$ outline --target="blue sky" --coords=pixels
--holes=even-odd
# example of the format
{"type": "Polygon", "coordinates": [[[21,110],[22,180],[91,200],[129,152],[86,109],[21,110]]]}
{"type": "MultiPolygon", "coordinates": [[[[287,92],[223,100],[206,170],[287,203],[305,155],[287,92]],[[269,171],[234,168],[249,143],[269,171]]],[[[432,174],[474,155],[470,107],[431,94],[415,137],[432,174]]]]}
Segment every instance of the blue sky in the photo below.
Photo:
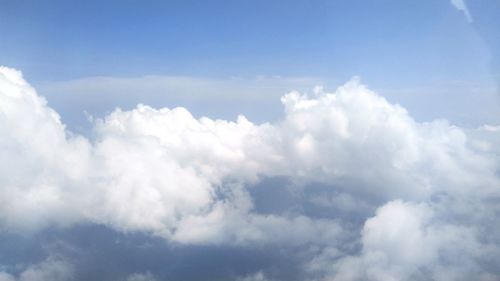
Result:
{"type": "MultiPolygon", "coordinates": [[[[459,124],[471,126],[500,122],[498,85],[500,69],[500,37],[498,33],[500,4],[494,0],[472,1],[467,3],[472,22],[448,1],[298,1],[42,1],[3,1],[0,17],[0,60],[3,64],[23,70],[24,74],[70,123],[84,124],[83,110],[102,117],[103,111],[76,94],[82,89],[66,90],[64,99],[83,105],[66,114],[68,106],[60,106],[60,93],[55,94],[47,84],[97,76],[135,78],[148,75],[222,79],[241,78],[246,79],[282,77],[313,78],[310,83],[281,85],[266,103],[277,103],[278,97],[290,90],[312,89],[318,83],[328,88],[334,88],[359,75],[363,82],[392,101],[405,105],[420,121],[445,118],[459,124]],[[471,113],[468,106],[481,100],[482,114],[471,113]]],[[[142,93],[124,93],[113,100],[114,105],[129,108],[140,102],[151,102],[156,106],[179,106],[200,107],[183,99],[169,98],[170,92],[152,101],[140,97],[142,93]]],[[[216,117],[233,117],[240,112],[253,117],[253,111],[240,104],[229,107],[235,111],[208,106],[196,113],[216,117]]],[[[242,82],[240,88],[225,87],[236,96],[243,96],[247,86],[242,82]]],[[[281,114],[277,111],[265,118],[275,119],[281,114]]],[[[181,96],[191,95],[187,89],[181,96]]],[[[112,94],[102,90],[104,97],[112,94]]],[[[104,106],[109,112],[111,104],[104,106]]],[[[221,91],[216,87],[210,91],[221,91]]]]}
{"type": "MultiPolygon", "coordinates": [[[[26,1],[4,2],[1,13],[2,27],[2,60],[23,69],[29,77],[38,80],[56,80],[86,76],[107,75],[175,74],[213,76],[268,75],[302,76],[307,75],[325,76],[354,75],[383,75],[376,68],[383,64],[388,75],[404,70],[406,76],[418,76],[430,71],[425,66],[445,64],[450,69],[433,69],[441,76],[463,74],[478,55],[469,29],[487,29],[491,34],[499,20],[489,13],[499,5],[497,1],[482,1],[481,5],[471,6],[471,12],[474,16],[473,26],[469,27],[463,14],[444,1],[437,1],[333,1],[95,1],[26,1]]],[[[499,36],[491,36],[491,45],[498,44],[499,36]]]]}

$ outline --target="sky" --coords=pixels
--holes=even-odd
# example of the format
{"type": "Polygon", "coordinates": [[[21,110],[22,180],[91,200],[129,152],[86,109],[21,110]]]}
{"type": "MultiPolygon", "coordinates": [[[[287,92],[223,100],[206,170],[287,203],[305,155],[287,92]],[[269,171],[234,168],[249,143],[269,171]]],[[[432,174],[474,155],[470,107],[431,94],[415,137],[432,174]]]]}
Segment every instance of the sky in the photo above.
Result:
{"type": "Polygon", "coordinates": [[[257,1],[55,1],[0,1],[0,281],[198,281],[500,280],[500,188],[500,2],[496,0],[257,1]]]}
{"type": "Polygon", "coordinates": [[[130,109],[138,103],[144,103],[170,107],[183,106],[191,108],[196,115],[232,119],[242,113],[260,122],[279,119],[283,115],[279,108],[279,97],[292,90],[311,92],[317,84],[332,90],[355,76],[393,102],[401,104],[410,109],[419,121],[445,118],[464,126],[477,126],[485,122],[498,123],[499,96],[498,85],[500,69],[500,39],[497,33],[499,5],[496,0],[465,1],[411,1],[155,1],[3,1],[0,13],[0,58],[3,64],[22,70],[26,77],[64,118],[68,124],[81,129],[89,127],[84,111],[100,117],[118,107],[130,109]],[[467,107],[473,102],[482,107],[481,114],[471,114],[467,107]],[[122,79],[110,86],[98,78],[122,79]],[[160,84],[145,91],[140,89],[153,83],[160,84]],[[254,108],[265,107],[265,115],[254,108]],[[156,78],[155,83],[147,79],[152,76],[156,78]]]}

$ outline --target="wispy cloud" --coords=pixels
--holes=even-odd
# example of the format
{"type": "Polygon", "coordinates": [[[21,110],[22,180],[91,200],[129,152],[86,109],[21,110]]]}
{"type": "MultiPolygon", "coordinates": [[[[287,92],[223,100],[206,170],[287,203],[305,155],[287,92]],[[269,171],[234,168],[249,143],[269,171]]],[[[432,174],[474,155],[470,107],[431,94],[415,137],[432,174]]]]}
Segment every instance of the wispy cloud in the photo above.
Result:
{"type": "Polygon", "coordinates": [[[458,10],[463,12],[469,22],[472,22],[473,20],[467,7],[465,0],[450,0],[452,5],[458,10]]]}

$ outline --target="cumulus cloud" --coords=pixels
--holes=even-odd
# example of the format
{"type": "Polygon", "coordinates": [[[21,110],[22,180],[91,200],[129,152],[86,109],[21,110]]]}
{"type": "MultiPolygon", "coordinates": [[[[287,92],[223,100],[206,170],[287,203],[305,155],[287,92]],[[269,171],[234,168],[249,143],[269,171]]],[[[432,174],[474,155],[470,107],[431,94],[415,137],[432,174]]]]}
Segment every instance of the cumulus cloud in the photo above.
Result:
{"type": "Polygon", "coordinates": [[[465,0],[450,0],[452,5],[458,10],[464,13],[464,14],[469,22],[472,22],[472,18],[466,4],[465,0]]]}
{"type": "Polygon", "coordinates": [[[498,268],[485,266],[486,260],[493,263],[498,262],[494,254],[499,250],[497,246],[480,240],[485,236],[479,229],[462,224],[451,224],[436,217],[436,210],[424,203],[417,204],[396,200],[388,203],[378,209],[376,215],[365,222],[361,235],[362,250],[360,255],[343,257],[334,263],[334,273],[326,280],[472,280],[492,280],[498,278],[498,268]]]}
{"type": "Polygon", "coordinates": [[[72,184],[87,175],[88,171],[87,166],[90,146],[87,140],[81,137],[67,134],[58,114],[48,107],[45,100],[37,95],[35,91],[23,80],[20,72],[6,68],[0,68],[0,136],[0,144],[3,152],[0,157],[1,168],[0,175],[1,194],[0,221],[4,224],[22,228],[36,228],[48,223],[64,224],[74,220],[76,215],[72,212],[71,203],[66,200],[65,195],[74,195],[76,186],[72,184]]]}
{"type": "MultiPolygon", "coordinates": [[[[0,226],[11,231],[34,231],[52,226],[67,227],[80,223],[102,224],[123,233],[138,232],[156,235],[178,245],[230,245],[244,247],[255,245],[277,245],[281,247],[300,248],[301,256],[308,257],[303,269],[313,278],[329,280],[374,280],[429,279],[446,280],[479,275],[487,279],[500,276],[493,264],[497,261],[500,232],[496,218],[499,180],[497,155],[477,146],[480,137],[442,120],[424,123],[416,122],[402,106],[391,103],[363,85],[355,78],[331,94],[318,87],[312,97],[294,91],[282,97],[285,113],[283,120],[273,123],[254,124],[242,115],[233,121],[196,118],[185,108],[157,109],[142,104],[127,112],[119,109],[95,122],[93,138],[76,135],[67,130],[59,117],[23,78],[20,72],[2,66],[0,70],[0,145],[5,153],[0,154],[0,226]],[[277,214],[258,213],[250,189],[265,178],[285,177],[298,195],[304,189],[320,189],[326,194],[303,200],[317,208],[327,209],[327,215],[308,211],[305,206],[277,214]],[[353,221],[354,215],[363,217],[361,222],[353,221]]],[[[259,280],[265,277],[258,274],[250,278],[259,280]]]]}

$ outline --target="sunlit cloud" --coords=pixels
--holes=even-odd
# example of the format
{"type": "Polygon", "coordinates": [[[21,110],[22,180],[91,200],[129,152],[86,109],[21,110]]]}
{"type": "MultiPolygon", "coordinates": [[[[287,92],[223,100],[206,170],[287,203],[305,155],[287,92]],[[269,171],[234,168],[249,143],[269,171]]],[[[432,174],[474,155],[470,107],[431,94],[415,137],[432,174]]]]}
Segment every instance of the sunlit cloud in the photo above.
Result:
{"type": "MultiPolygon", "coordinates": [[[[0,145],[5,148],[1,155],[0,224],[2,228],[17,233],[34,233],[53,228],[70,228],[80,224],[102,225],[119,233],[142,233],[182,247],[215,245],[219,247],[300,249],[296,255],[307,258],[299,268],[310,280],[365,280],[446,279],[497,278],[500,274],[491,264],[497,264],[500,251],[496,200],[500,197],[497,156],[470,143],[467,131],[442,120],[423,123],[415,121],[404,107],[389,102],[354,78],[330,94],[317,86],[313,97],[294,91],[281,97],[285,113],[284,119],[271,123],[254,123],[241,115],[235,120],[196,118],[185,108],[156,108],[142,104],[131,110],[116,110],[103,118],[93,120],[93,139],[69,132],[60,117],[24,79],[19,71],[2,66],[0,73],[0,145]],[[260,212],[251,187],[270,178],[288,179],[290,193],[299,195],[296,205],[284,212],[260,212]],[[327,215],[322,214],[317,210],[327,210],[327,215]]],[[[31,267],[20,277],[47,272],[67,273],[63,267],[50,261],[31,267]]],[[[275,280],[267,271],[241,275],[242,280],[275,280]]],[[[147,273],[131,273],[127,280],[155,280],[155,275],[147,273]]],[[[5,280],[17,280],[15,273],[3,272],[5,280]]],[[[497,132],[485,126],[490,133],[497,132]]]]}

